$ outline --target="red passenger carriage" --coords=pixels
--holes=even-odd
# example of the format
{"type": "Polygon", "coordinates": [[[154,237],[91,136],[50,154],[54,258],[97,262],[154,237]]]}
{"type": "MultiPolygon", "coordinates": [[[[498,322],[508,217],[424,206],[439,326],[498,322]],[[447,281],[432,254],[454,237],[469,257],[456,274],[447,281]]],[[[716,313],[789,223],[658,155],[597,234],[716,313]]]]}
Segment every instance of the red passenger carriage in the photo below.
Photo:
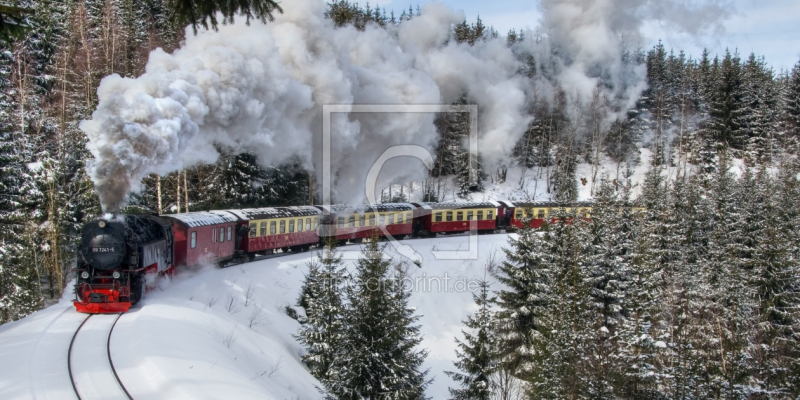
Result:
{"type": "Polygon", "coordinates": [[[172,230],[175,239],[174,248],[174,263],[176,267],[194,266],[204,262],[222,265],[234,258],[235,252],[235,232],[238,219],[233,214],[217,212],[192,212],[188,213],[165,215],[163,217],[173,221],[172,230]]]}
{"type": "Polygon", "coordinates": [[[299,251],[307,251],[310,246],[319,242],[319,238],[316,231],[321,213],[319,209],[309,206],[296,206],[294,207],[276,207],[235,210],[215,211],[217,213],[228,213],[237,217],[239,221],[237,232],[239,236],[238,250],[250,260],[254,259],[256,254],[271,254],[277,249],[299,251]]]}

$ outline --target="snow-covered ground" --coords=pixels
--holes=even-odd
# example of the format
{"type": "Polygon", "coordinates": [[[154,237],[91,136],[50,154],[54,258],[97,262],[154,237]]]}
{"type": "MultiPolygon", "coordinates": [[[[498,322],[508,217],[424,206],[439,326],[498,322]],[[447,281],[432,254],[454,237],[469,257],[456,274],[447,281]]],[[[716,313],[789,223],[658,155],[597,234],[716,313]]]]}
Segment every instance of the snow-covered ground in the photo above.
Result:
{"type": "MultiPolygon", "coordinates": [[[[292,337],[299,324],[284,313],[284,306],[295,304],[308,262],[315,252],[275,257],[222,269],[208,269],[180,275],[149,293],[142,302],[119,319],[111,338],[111,356],[120,379],[134,399],[314,399],[322,397],[314,386],[318,384],[300,361],[303,350],[292,337]],[[251,300],[245,305],[247,288],[250,284],[254,290],[251,300]],[[260,315],[253,317],[260,307],[260,315]]],[[[455,357],[455,337],[461,335],[462,320],[474,310],[470,289],[476,289],[476,282],[485,276],[492,281],[485,269],[487,260],[493,256],[502,260],[501,248],[507,245],[508,234],[478,236],[478,258],[463,260],[435,260],[432,250],[468,250],[468,236],[454,236],[403,241],[415,249],[424,259],[420,267],[407,262],[413,280],[411,302],[421,316],[422,346],[430,352],[424,365],[435,379],[426,394],[435,399],[448,398],[448,386],[453,384],[443,371],[452,370],[455,357]]],[[[0,328],[0,399],[52,398],[63,399],[74,397],[67,373],[67,351],[72,334],[85,317],[75,312],[66,298],[58,304],[0,328]]],[[[397,261],[404,260],[388,245],[386,253],[397,261]]],[[[352,245],[342,249],[357,250],[359,246],[352,245]]],[[[106,343],[102,341],[96,345],[105,349],[106,343]]]]}

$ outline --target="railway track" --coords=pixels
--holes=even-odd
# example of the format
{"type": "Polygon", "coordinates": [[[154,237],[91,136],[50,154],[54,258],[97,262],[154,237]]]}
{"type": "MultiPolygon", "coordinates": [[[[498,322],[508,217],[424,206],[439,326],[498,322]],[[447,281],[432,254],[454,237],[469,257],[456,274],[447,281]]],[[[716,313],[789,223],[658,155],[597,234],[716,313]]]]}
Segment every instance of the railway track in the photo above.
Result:
{"type": "Polygon", "coordinates": [[[115,326],[122,314],[95,314],[87,317],[75,332],[70,343],[68,357],[68,369],[70,378],[75,396],[80,400],[106,399],[111,400],[132,400],[131,396],[117,374],[111,356],[111,337],[115,326]]]}

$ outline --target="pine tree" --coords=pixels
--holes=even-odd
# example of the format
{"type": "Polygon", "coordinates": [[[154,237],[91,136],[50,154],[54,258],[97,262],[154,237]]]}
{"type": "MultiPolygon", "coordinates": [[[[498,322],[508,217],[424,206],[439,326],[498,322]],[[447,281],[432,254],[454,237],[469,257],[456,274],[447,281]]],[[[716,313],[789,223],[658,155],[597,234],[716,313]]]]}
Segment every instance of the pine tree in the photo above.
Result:
{"type": "Polygon", "coordinates": [[[331,368],[330,381],[325,386],[328,396],[339,399],[424,399],[424,390],[430,382],[426,377],[428,371],[418,371],[428,352],[415,349],[421,341],[419,326],[415,325],[419,318],[408,305],[410,293],[403,289],[404,272],[401,267],[383,258],[383,247],[373,238],[364,248],[357,264],[353,283],[347,293],[348,305],[344,318],[344,337],[338,344],[339,350],[331,368]]]}
{"type": "Polygon", "coordinates": [[[749,212],[760,212],[760,222],[754,235],[753,257],[749,269],[749,286],[755,291],[754,297],[758,302],[756,312],[756,328],[751,339],[754,343],[751,351],[754,367],[753,372],[758,384],[758,391],[766,397],[780,397],[795,398],[800,392],[800,380],[798,376],[800,364],[800,279],[797,275],[797,204],[791,198],[798,194],[797,170],[783,164],[778,179],[774,181],[764,169],[760,170],[754,181],[759,187],[756,198],[760,201],[749,212]]]}
{"type": "MultiPolygon", "coordinates": [[[[533,344],[542,337],[541,327],[544,321],[550,284],[544,243],[539,233],[530,227],[529,219],[523,219],[522,228],[518,230],[518,238],[509,237],[509,246],[503,249],[506,258],[492,275],[507,289],[498,290],[495,302],[497,306],[495,333],[498,343],[498,355],[499,367],[523,379],[537,379],[526,376],[533,372],[535,362],[533,344]]],[[[532,211],[526,215],[533,216],[532,211]]]]}
{"type": "Polygon", "coordinates": [[[495,351],[496,341],[493,335],[494,319],[490,304],[495,300],[489,294],[489,284],[485,281],[481,281],[479,294],[473,293],[473,299],[478,308],[475,314],[468,317],[464,324],[468,328],[472,330],[474,334],[463,331],[464,341],[455,339],[459,348],[456,352],[458,360],[453,364],[458,368],[458,372],[445,371],[454,381],[460,384],[461,388],[449,388],[452,398],[456,400],[490,400],[494,391],[492,377],[496,370],[495,351]]]}
{"type": "Polygon", "coordinates": [[[592,307],[586,267],[587,261],[585,245],[588,241],[585,228],[574,211],[567,212],[565,208],[560,208],[552,215],[556,221],[548,225],[545,234],[546,251],[549,256],[547,262],[549,273],[550,289],[546,297],[547,305],[539,330],[543,337],[534,347],[538,358],[530,385],[530,395],[536,398],[587,398],[594,395],[606,396],[605,386],[599,394],[589,381],[587,361],[585,357],[589,349],[590,326],[586,322],[591,320],[590,313],[592,307]]]}
{"type": "Polygon", "coordinates": [[[716,141],[719,145],[739,149],[743,149],[746,139],[745,134],[742,128],[743,120],[743,104],[744,90],[742,82],[742,73],[740,59],[738,53],[727,52],[719,68],[719,73],[713,94],[710,110],[711,119],[710,128],[716,141]]]}
{"type": "Polygon", "coordinates": [[[794,66],[787,80],[785,89],[783,93],[784,109],[783,115],[789,136],[796,139],[800,139],[800,60],[794,66]]]}
{"type": "Polygon", "coordinates": [[[630,264],[634,244],[632,220],[630,213],[630,205],[618,200],[615,187],[609,180],[603,180],[596,194],[596,200],[592,207],[591,222],[587,223],[590,239],[588,248],[587,283],[590,287],[591,313],[588,321],[592,321],[587,340],[588,346],[587,362],[592,373],[589,390],[593,398],[607,398],[612,396],[613,387],[621,379],[623,366],[618,363],[621,350],[619,342],[621,327],[630,311],[626,309],[626,299],[629,288],[630,264]]]}
{"type": "Polygon", "coordinates": [[[306,348],[307,353],[300,358],[307,365],[312,375],[325,385],[329,382],[332,373],[330,369],[334,362],[343,333],[343,323],[344,309],[343,288],[346,282],[346,272],[342,265],[342,257],[330,246],[326,246],[324,252],[319,255],[319,262],[313,261],[308,264],[309,272],[306,274],[298,305],[305,310],[305,315],[301,320],[302,324],[295,338],[306,348]]]}

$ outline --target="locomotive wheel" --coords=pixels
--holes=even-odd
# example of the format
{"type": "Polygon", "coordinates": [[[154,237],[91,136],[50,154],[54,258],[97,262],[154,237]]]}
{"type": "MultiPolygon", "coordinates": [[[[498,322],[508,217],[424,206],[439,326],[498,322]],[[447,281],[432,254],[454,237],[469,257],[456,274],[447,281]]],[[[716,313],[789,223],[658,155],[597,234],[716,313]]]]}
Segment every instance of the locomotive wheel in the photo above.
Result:
{"type": "Polygon", "coordinates": [[[131,301],[132,305],[137,304],[143,297],[145,288],[143,276],[141,275],[137,275],[132,277],[131,278],[131,301]]]}

